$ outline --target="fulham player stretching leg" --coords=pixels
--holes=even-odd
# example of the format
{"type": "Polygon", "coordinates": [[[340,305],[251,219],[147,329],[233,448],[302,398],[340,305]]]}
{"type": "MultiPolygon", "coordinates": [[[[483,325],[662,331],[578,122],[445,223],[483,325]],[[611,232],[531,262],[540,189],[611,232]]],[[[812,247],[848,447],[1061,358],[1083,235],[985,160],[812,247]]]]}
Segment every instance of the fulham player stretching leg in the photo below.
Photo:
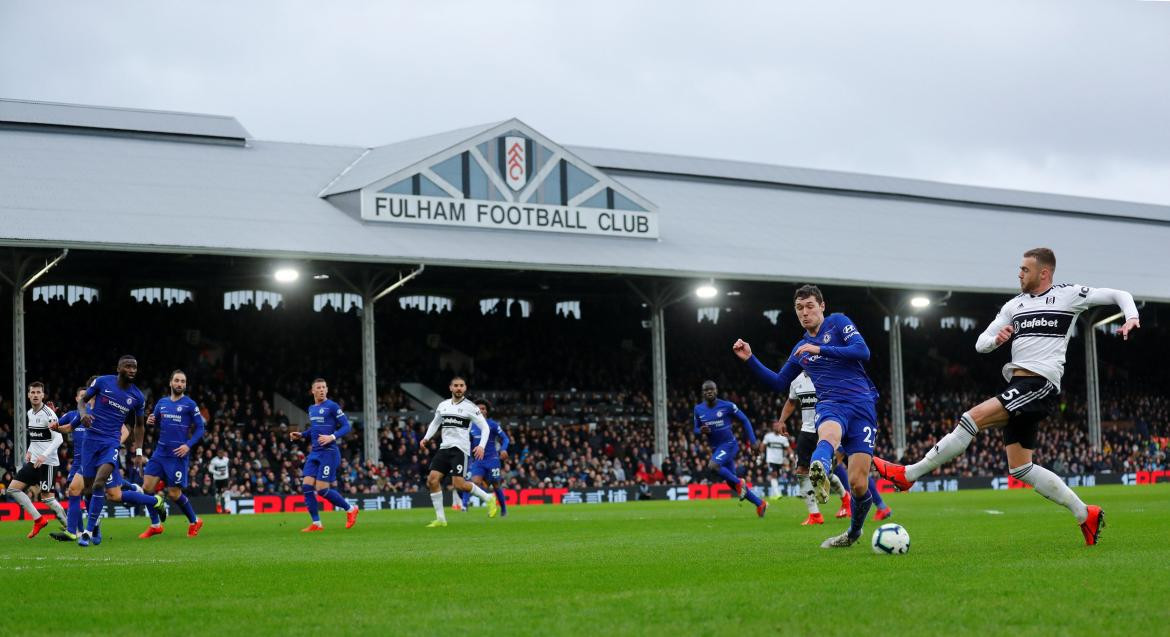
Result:
{"type": "Polygon", "coordinates": [[[1032,462],[1038,426],[1057,404],[1068,341],[1077,316],[1091,307],[1115,304],[1121,308],[1126,320],[1120,331],[1126,340],[1133,329],[1140,327],[1137,309],[1130,293],[1118,290],[1052,283],[1056,262],[1053,252],[1046,248],[1035,248],[1024,253],[1018,277],[1022,293],[1005,303],[994,321],[978,338],[976,350],[987,354],[1010,340],[1012,359],[1002,370],[1007,385],[1000,394],[981,403],[963,414],[954,430],[939,440],[921,461],[904,467],[874,457],[875,470],[901,490],[908,490],[914,482],[963,453],[978,432],[990,428],[1003,428],[1005,448],[1011,475],[1035,488],[1036,492],[1070,510],[1080,525],[1086,545],[1096,545],[1105,517],[1100,507],[1083,503],[1058,475],[1032,462]]]}
{"type": "Polygon", "coordinates": [[[447,523],[443,506],[442,478],[445,474],[451,477],[453,487],[457,491],[467,491],[488,504],[488,517],[495,517],[499,511],[497,497],[465,479],[470,448],[470,427],[473,422],[482,433],[481,443],[473,449],[476,460],[482,460],[493,430],[477,407],[464,397],[467,389],[466,381],[460,377],[454,377],[449,384],[451,398],[441,402],[435,410],[435,415],[419,445],[420,450],[425,449],[428,441],[441,431],[441,442],[439,451],[432,458],[427,484],[437,518],[427,526],[431,528],[446,527],[447,523]]]}

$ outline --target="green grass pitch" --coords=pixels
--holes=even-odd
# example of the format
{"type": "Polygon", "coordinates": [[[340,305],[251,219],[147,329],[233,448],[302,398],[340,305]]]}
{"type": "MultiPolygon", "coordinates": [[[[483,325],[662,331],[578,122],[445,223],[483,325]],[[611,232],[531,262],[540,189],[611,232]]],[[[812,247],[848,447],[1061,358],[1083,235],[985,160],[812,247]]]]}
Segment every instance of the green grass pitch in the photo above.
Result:
{"type": "Polygon", "coordinates": [[[735,501],[660,502],[511,508],[508,518],[488,520],[484,509],[449,514],[450,527],[427,530],[430,510],[364,512],[353,530],[344,530],[342,513],[324,513],[325,533],[301,534],[306,514],[209,517],[200,538],[185,538],[185,520],[172,520],[164,536],[138,541],[143,521],[105,520],[105,543],[85,549],[44,538],[26,540],[27,523],[0,524],[0,571],[5,587],[1,630],[4,634],[251,635],[479,635],[483,634],[678,635],[780,634],[1005,635],[1167,634],[1170,623],[1170,484],[1138,487],[1104,486],[1078,490],[1087,501],[1104,506],[1108,522],[1099,547],[1086,547],[1070,514],[1029,491],[892,494],[886,499],[913,539],[908,556],[876,555],[869,546],[872,518],[862,542],[847,550],[821,550],[818,543],[846,526],[840,519],[815,528],[800,527],[804,505],[792,497],[774,503],[763,521],[735,501]]]}

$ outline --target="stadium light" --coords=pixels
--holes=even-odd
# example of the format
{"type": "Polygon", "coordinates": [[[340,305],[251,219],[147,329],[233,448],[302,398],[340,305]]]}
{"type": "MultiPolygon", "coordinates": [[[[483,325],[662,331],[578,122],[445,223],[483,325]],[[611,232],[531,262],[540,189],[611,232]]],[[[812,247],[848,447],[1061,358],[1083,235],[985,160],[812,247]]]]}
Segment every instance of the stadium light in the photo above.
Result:
{"type": "Polygon", "coordinates": [[[922,296],[916,296],[910,299],[910,304],[913,308],[920,309],[928,307],[931,303],[931,301],[928,297],[922,296]]]}
{"type": "Polygon", "coordinates": [[[275,280],[282,283],[289,283],[295,281],[299,278],[299,273],[296,269],[285,267],[276,270],[274,274],[275,280]]]}
{"type": "Polygon", "coordinates": [[[715,297],[718,293],[718,289],[714,285],[712,280],[696,288],[695,293],[699,298],[707,299],[715,297]]]}

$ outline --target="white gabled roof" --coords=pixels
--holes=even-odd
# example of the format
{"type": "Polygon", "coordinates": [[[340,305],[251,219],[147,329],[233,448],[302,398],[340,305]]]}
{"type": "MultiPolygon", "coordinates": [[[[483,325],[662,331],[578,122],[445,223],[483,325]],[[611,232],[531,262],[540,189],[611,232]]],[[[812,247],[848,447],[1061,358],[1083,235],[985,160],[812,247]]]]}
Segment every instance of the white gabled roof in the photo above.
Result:
{"type": "Polygon", "coordinates": [[[56,126],[65,128],[159,134],[243,142],[251,136],[235,118],[226,116],[152,110],[103,107],[22,100],[0,99],[0,125],[56,126]]]}
{"type": "MultiPolygon", "coordinates": [[[[339,201],[451,149],[505,126],[523,125],[509,121],[387,146],[384,158],[365,148],[252,141],[245,145],[183,142],[175,139],[71,132],[52,125],[0,129],[0,245],[282,257],[361,262],[402,263],[790,281],[836,282],[884,287],[1010,292],[1015,286],[1015,269],[1022,250],[1044,244],[1058,252],[1060,281],[1128,289],[1140,299],[1170,302],[1170,222],[1161,220],[1170,208],[1152,205],[1145,218],[1075,205],[1077,198],[1041,195],[1043,206],[998,203],[981,188],[947,196],[924,187],[897,188],[898,181],[879,178],[888,190],[845,188],[829,176],[819,185],[767,178],[768,167],[700,159],[688,164],[675,158],[581,148],[566,151],[656,206],[661,232],[657,240],[363,222],[339,201]],[[418,149],[418,156],[388,150],[418,149]]],[[[1115,210],[1133,212],[1121,201],[1115,210]]]]}
{"type": "Polygon", "coordinates": [[[390,144],[369,149],[352,164],[348,166],[318,194],[323,197],[362,189],[390,175],[398,173],[426,159],[444,152],[461,143],[501,124],[501,122],[464,128],[390,144]]]}

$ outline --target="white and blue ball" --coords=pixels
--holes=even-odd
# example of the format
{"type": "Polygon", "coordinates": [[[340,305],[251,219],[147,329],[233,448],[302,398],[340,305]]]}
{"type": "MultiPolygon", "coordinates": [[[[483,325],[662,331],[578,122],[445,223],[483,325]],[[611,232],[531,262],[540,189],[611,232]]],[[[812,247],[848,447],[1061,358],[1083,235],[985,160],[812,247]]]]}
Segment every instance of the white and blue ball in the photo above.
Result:
{"type": "Polygon", "coordinates": [[[877,528],[872,535],[872,546],[875,553],[893,555],[908,553],[910,546],[910,537],[905,528],[898,524],[888,523],[877,528]]]}

